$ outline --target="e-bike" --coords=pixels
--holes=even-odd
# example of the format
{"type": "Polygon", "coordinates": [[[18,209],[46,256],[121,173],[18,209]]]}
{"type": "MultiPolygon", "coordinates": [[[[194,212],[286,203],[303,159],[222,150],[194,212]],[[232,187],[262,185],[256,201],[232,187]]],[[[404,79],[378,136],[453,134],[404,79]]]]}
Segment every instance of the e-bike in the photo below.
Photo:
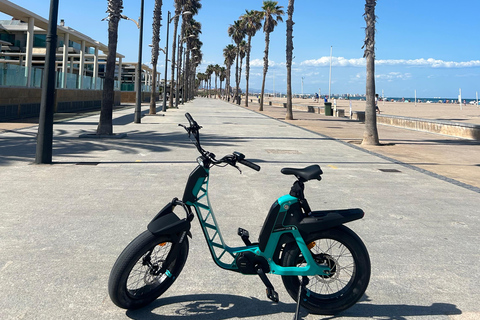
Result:
{"type": "Polygon", "coordinates": [[[218,159],[214,154],[203,149],[200,142],[199,132],[201,128],[190,114],[185,113],[190,126],[178,125],[184,127],[200,154],[197,159],[198,165],[189,175],[182,199],[175,198],[162,209],[148,225],[147,230],[134,239],[122,252],[112,268],[108,285],[109,294],[113,302],[121,308],[132,309],[144,307],[162,295],[180,275],[188,255],[191,223],[196,213],[213,259],[220,268],[248,275],[258,275],[266,287],[267,297],[275,302],[279,301],[278,295],[266,274],[280,275],[287,292],[297,302],[296,317],[301,306],[316,314],[335,314],[352,306],[362,297],[369,283],[371,269],[369,255],[363,242],[354,232],[342,224],[362,218],[365,213],[360,209],[312,211],[304,195],[305,182],[312,180],[321,180],[322,170],[317,164],[300,169],[282,168],[281,173],[297,177],[289,193],[274,202],[269,211],[259,235],[258,242],[251,243],[247,229],[238,228],[238,234],[245,243],[245,247],[230,247],[225,244],[208,197],[209,172],[211,168],[229,165],[238,168],[237,163],[258,171],[261,167],[246,159],[242,153],[235,152],[218,159]],[[182,208],[186,215],[181,219],[174,211],[175,207],[182,208]]]}

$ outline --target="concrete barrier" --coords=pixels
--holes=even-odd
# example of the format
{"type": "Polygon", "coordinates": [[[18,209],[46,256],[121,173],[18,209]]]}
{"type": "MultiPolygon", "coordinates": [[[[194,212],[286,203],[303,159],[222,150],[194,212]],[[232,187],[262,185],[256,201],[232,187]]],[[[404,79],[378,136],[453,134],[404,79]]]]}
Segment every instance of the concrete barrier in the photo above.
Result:
{"type": "Polygon", "coordinates": [[[365,112],[363,111],[353,111],[352,115],[352,119],[355,120],[359,121],[360,122],[365,122],[365,112]]]}
{"type": "Polygon", "coordinates": [[[388,115],[377,115],[377,123],[398,127],[411,129],[415,130],[435,133],[475,140],[480,140],[480,126],[475,124],[454,122],[450,121],[435,120],[388,115]]]}

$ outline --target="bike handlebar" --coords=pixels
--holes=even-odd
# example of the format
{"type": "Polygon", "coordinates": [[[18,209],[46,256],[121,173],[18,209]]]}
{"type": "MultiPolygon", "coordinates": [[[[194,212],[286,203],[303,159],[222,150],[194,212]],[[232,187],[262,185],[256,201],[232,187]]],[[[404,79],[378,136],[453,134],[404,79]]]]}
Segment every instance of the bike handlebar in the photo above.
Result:
{"type": "Polygon", "coordinates": [[[259,171],[260,171],[261,167],[258,165],[249,161],[244,159],[245,160],[239,160],[238,162],[254,170],[259,171]]]}
{"type": "Polygon", "coordinates": [[[237,162],[242,164],[256,171],[260,171],[261,167],[253,162],[246,160],[244,155],[238,152],[235,152],[231,155],[226,156],[219,160],[215,160],[215,155],[205,150],[201,146],[199,136],[199,131],[202,127],[198,125],[198,124],[189,113],[186,113],[185,116],[189,122],[189,127],[179,124],[181,126],[188,132],[189,137],[193,134],[195,141],[193,141],[198,150],[202,156],[209,159],[213,164],[217,165],[222,163],[226,163],[231,165],[235,167],[237,162]]]}

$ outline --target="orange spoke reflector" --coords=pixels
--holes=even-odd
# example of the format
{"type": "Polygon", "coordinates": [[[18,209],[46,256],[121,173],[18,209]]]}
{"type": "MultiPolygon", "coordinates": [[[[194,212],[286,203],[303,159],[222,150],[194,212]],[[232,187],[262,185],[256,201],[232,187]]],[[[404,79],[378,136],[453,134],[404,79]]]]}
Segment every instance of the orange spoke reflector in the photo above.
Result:
{"type": "Polygon", "coordinates": [[[310,251],[314,246],[315,248],[315,242],[312,242],[307,245],[307,246],[310,251]]]}
{"type": "Polygon", "coordinates": [[[162,243],[160,243],[159,246],[163,246],[162,247],[166,245],[166,242],[162,243]]]}

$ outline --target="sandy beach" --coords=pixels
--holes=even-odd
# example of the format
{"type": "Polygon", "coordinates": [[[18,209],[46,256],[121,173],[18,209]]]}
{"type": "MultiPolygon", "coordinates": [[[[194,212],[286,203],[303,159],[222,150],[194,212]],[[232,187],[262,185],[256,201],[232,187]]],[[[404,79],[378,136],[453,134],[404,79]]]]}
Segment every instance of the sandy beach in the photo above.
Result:
{"type": "MultiPolygon", "coordinates": [[[[480,109],[478,106],[469,104],[461,106],[457,104],[429,103],[417,103],[417,105],[413,102],[387,102],[379,101],[378,105],[382,114],[410,117],[418,118],[444,120],[449,121],[471,123],[480,125],[480,109]]],[[[346,114],[348,114],[350,101],[352,102],[352,111],[365,111],[365,101],[355,100],[336,100],[338,108],[344,109],[346,114]]],[[[324,106],[323,100],[319,102],[315,102],[311,99],[294,98],[292,103],[297,104],[319,106],[324,106]]],[[[287,98],[266,98],[266,105],[270,100],[273,103],[285,103],[287,98]]],[[[250,99],[256,99],[256,96],[251,96],[250,99]]]]}

